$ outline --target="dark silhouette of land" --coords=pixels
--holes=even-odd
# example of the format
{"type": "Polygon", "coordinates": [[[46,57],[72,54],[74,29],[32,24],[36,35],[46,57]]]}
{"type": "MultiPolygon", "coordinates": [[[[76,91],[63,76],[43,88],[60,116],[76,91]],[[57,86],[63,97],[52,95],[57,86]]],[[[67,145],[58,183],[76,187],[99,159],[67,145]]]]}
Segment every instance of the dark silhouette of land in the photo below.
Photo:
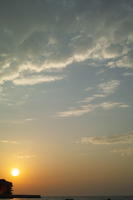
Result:
{"type": "Polygon", "coordinates": [[[12,190],[13,187],[13,184],[12,183],[7,181],[4,179],[0,179],[0,195],[1,195],[5,196],[4,195],[8,196],[12,195],[13,188],[12,190]]]}
{"type": "Polygon", "coordinates": [[[0,179],[0,197],[1,199],[6,198],[11,198],[9,199],[14,198],[41,198],[41,196],[39,195],[14,195],[12,194],[13,188],[13,184],[12,183],[7,181],[4,179],[0,179]]]}

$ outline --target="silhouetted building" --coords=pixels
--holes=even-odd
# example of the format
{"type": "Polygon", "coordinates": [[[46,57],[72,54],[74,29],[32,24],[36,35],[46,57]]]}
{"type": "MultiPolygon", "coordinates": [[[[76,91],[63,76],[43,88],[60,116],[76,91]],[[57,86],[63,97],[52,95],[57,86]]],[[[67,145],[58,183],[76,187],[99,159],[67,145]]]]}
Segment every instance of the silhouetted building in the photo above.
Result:
{"type": "Polygon", "coordinates": [[[6,195],[4,196],[12,195],[12,190],[13,184],[12,183],[7,181],[4,179],[0,179],[0,195],[6,195]]]}

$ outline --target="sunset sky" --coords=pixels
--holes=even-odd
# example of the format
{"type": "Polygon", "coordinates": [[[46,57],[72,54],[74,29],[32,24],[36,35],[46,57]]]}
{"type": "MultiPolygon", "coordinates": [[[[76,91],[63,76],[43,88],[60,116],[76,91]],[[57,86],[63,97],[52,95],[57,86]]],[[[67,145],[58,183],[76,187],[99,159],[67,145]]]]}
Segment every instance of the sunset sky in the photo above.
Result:
{"type": "Polygon", "coordinates": [[[19,193],[53,195],[105,195],[118,194],[131,195],[133,183],[133,0],[0,0],[0,178],[4,178],[14,183],[14,193],[19,193]],[[21,172],[18,177],[12,177],[10,172],[12,168],[18,168],[21,172]]]}

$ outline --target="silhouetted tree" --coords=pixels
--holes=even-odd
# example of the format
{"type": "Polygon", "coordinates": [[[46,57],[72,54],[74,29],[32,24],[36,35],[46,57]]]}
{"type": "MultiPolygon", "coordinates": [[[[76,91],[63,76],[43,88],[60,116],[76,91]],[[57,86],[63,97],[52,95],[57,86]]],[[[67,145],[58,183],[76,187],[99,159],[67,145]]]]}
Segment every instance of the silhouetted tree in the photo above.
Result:
{"type": "Polygon", "coordinates": [[[8,196],[12,195],[12,190],[13,184],[12,183],[7,181],[4,179],[0,179],[0,195],[4,195],[6,196],[10,195],[8,196]]]}

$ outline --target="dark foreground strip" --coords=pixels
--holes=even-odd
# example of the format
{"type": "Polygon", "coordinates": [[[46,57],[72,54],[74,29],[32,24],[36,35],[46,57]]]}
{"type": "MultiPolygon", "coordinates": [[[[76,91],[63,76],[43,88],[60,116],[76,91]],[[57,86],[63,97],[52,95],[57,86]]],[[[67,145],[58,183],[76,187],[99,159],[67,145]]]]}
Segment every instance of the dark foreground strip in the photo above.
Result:
{"type": "Polygon", "coordinates": [[[11,196],[5,195],[0,195],[0,199],[4,199],[2,198],[6,199],[19,198],[41,198],[41,195],[9,195],[11,196]]]}

